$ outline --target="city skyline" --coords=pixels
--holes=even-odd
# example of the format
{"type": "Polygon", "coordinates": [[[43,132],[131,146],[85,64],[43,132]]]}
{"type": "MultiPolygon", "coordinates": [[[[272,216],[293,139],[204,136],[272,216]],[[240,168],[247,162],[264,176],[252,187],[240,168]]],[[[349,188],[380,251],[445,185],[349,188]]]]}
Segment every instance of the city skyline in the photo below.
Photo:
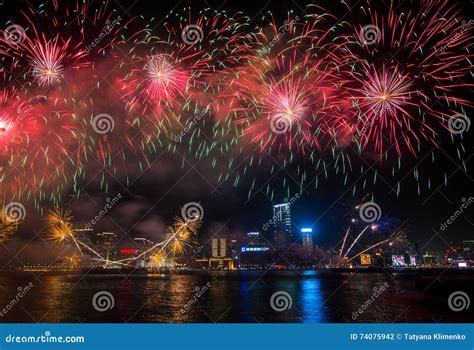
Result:
{"type": "MultiPolygon", "coordinates": [[[[0,0],[0,160],[0,321],[7,323],[385,323],[470,323],[474,270],[473,230],[474,222],[472,110],[472,3],[447,0],[273,1],[258,3],[182,0],[175,2],[61,0],[41,2],[0,0]]],[[[392,339],[399,342],[401,334],[392,333],[392,339]]],[[[360,334],[345,334],[355,341],[360,334]]]]}

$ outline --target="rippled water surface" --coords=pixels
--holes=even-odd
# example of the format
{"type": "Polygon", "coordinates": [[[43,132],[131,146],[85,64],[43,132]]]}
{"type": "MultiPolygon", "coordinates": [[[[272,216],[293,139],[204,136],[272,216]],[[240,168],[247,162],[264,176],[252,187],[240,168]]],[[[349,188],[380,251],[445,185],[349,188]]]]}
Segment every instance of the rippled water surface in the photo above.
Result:
{"type": "Polygon", "coordinates": [[[157,275],[148,276],[78,275],[6,276],[0,276],[0,307],[5,307],[18,294],[18,288],[32,282],[33,286],[14,306],[0,317],[0,322],[311,322],[315,323],[324,322],[472,322],[472,318],[467,312],[455,313],[448,308],[446,299],[428,297],[415,289],[415,280],[408,278],[402,278],[383,273],[357,274],[307,271],[303,273],[283,272],[277,276],[269,276],[261,272],[241,272],[234,275],[157,275]],[[100,312],[93,308],[92,297],[100,291],[109,291],[115,301],[112,309],[100,312]],[[291,299],[291,306],[287,300],[280,300],[280,306],[289,309],[276,312],[269,303],[273,294],[281,291],[288,293],[291,299]],[[385,282],[387,287],[379,293],[374,293],[374,288],[381,288],[385,282]],[[355,313],[364,305],[363,313],[355,313]]]}

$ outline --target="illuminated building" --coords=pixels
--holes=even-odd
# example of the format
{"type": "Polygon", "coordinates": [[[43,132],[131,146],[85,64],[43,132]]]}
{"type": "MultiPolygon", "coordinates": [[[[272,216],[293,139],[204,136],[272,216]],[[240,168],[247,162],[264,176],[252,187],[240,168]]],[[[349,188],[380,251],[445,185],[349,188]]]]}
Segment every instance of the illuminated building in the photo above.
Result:
{"type": "Polygon", "coordinates": [[[228,252],[231,259],[237,264],[240,258],[240,254],[238,246],[238,241],[235,239],[230,239],[227,246],[228,246],[228,252]]]}
{"type": "Polygon", "coordinates": [[[234,270],[235,266],[234,264],[234,260],[230,258],[202,258],[200,259],[196,259],[195,262],[199,264],[201,266],[206,266],[211,269],[226,270],[234,270]]]}
{"type": "Polygon", "coordinates": [[[310,254],[313,252],[313,245],[312,232],[312,228],[303,228],[301,229],[302,237],[302,244],[306,251],[310,254]]]}
{"type": "Polygon", "coordinates": [[[258,245],[252,244],[253,245],[242,246],[240,249],[240,262],[241,266],[246,267],[263,267],[268,265],[270,258],[271,252],[270,247],[263,244],[258,245]]]}
{"type": "Polygon", "coordinates": [[[259,244],[261,240],[261,237],[259,232],[255,231],[251,232],[249,232],[245,235],[248,237],[249,243],[250,244],[259,244]]]}
{"type": "Polygon", "coordinates": [[[361,254],[360,257],[360,264],[364,266],[372,265],[372,259],[370,254],[361,254]]]}
{"type": "Polygon", "coordinates": [[[117,237],[115,233],[109,232],[100,232],[102,233],[98,233],[95,235],[96,241],[96,245],[99,252],[105,258],[107,262],[112,259],[115,254],[115,250],[114,250],[117,237]]]}
{"type": "Polygon", "coordinates": [[[223,258],[227,256],[227,242],[225,238],[212,238],[211,245],[211,257],[214,258],[223,258]]]}
{"type": "Polygon", "coordinates": [[[436,265],[436,256],[432,254],[427,253],[423,255],[423,260],[425,265],[429,266],[433,266],[436,265]]]}
{"type": "Polygon", "coordinates": [[[385,265],[385,260],[384,256],[382,252],[382,250],[378,250],[372,258],[373,262],[373,266],[374,265],[378,267],[384,267],[385,265]]]}
{"type": "Polygon", "coordinates": [[[406,266],[405,259],[403,255],[392,255],[392,264],[395,268],[396,267],[406,266]]]}
{"type": "Polygon", "coordinates": [[[466,261],[474,262],[474,240],[465,240],[463,241],[462,242],[462,246],[461,257],[466,261]]]}
{"type": "Polygon", "coordinates": [[[277,250],[283,250],[287,248],[291,240],[292,236],[292,228],[290,207],[290,203],[281,203],[273,206],[273,210],[274,232],[274,240],[275,246],[277,250]]]}

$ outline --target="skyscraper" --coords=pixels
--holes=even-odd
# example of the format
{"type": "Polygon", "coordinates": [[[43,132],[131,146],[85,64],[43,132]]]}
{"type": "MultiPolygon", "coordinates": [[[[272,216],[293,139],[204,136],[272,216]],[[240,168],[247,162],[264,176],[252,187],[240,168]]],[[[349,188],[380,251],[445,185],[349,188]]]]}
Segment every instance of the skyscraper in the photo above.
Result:
{"type": "Polygon", "coordinates": [[[274,233],[274,240],[275,246],[277,250],[282,250],[287,248],[292,236],[292,228],[290,208],[290,203],[281,203],[273,206],[273,217],[275,230],[274,233]]]}
{"type": "Polygon", "coordinates": [[[302,237],[302,244],[306,251],[311,254],[313,251],[313,245],[312,232],[312,228],[303,228],[301,229],[302,237]]]}
{"type": "Polygon", "coordinates": [[[212,238],[211,245],[211,257],[216,258],[222,258],[227,256],[227,243],[225,238],[212,238]]]}

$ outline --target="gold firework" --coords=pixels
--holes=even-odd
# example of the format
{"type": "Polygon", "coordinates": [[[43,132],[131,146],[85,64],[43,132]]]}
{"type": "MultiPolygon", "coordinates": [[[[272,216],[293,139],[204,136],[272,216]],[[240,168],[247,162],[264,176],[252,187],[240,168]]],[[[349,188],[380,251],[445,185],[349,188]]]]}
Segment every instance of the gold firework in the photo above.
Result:
{"type": "Polygon", "coordinates": [[[201,220],[191,221],[184,220],[179,217],[175,217],[173,224],[168,228],[169,243],[168,247],[171,254],[176,255],[180,255],[184,253],[187,247],[191,247],[195,237],[201,225],[201,220]]]}
{"type": "Polygon", "coordinates": [[[193,235],[197,234],[202,223],[202,221],[201,220],[191,221],[185,220],[180,217],[175,217],[174,220],[173,227],[177,230],[181,230],[179,231],[190,233],[188,234],[193,235]]]}
{"type": "Polygon", "coordinates": [[[73,238],[74,231],[73,226],[69,223],[62,223],[64,224],[57,225],[50,227],[50,232],[49,239],[58,244],[73,238]]]}
{"type": "Polygon", "coordinates": [[[17,231],[18,225],[19,225],[21,221],[16,217],[12,215],[10,215],[3,210],[1,210],[0,213],[0,244],[3,244],[12,235],[17,231]]]}
{"type": "Polygon", "coordinates": [[[69,210],[64,210],[56,207],[55,211],[50,211],[47,217],[47,222],[50,227],[56,225],[60,225],[64,223],[71,223],[74,218],[69,210]]]}
{"type": "Polygon", "coordinates": [[[165,260],[165,256],[160,252],[157,252],[150,256],[150,267],[154,270],[159,270],[159,269],[165,260]]]}
{"type": "Polygon", "coordinates": [[[47,222],[49,226],[49,239],[55,243],[59,244],[74,238],[74,228],[71,222],[74,219],[69,210],[62,211],[64,210],[57,208],[56,207],[55,211],[50,211],[47,217],[47,222]]]}

